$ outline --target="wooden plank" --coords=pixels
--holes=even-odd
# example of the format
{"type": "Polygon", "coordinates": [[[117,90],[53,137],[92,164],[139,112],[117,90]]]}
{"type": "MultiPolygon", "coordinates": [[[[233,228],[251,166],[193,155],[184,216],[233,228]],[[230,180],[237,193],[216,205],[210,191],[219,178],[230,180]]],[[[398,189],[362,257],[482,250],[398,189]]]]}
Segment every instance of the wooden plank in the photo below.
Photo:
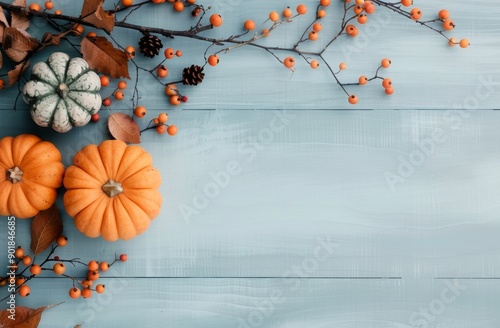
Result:
{"type": "MultiPolygon", "coordinates": [[[[317,70],[311,70],[306,62],[298,58],[294,75],[272,56],[259,49],[241,48],[221,54],[221,63],[216,67],[205,67],[206,79],[199,87],[180,87],[181,92],[189,96],[190,101],[182,106],[187,109],[371,109],[445,109],[452,108],[487,109],[498,108],[500,97],[498,90],[500,82],[500,47],[493,41],[500,38],[499,16],[500,8],[491,1],[446,0],[438,2],[414,1],[424,14],[424,20],[434,19],[441,8],[448,8],[457,28],[445,34],[458,39],[468,38],[472,44],[470,48],[448,47],[446,39],[428,29],[420,27],[409,19],[379,8],[366,25],[359,27],[360,32],[357,38],[341,37],[324,55],[335,70],[340,62],[346,62],[349,68],[338,76],[343,83],[356,82],[360,75],[372,76],[383,57],[390,57],[393,63],[391,68],[381,71],[381,76],[392,78],[396,92],[388,98],[378,81],[365,87],[347,87],[348,92],[357,94],[361,102],[355,107],[349,106],[345,95],[323,65],[317,70]]],[[[224,16],[224,24],[219,28],[204,32],[202,36],[222,38],[242,32],[242,24],[247,19],[255,19],[260,29],[271,26],[269,22],[263,24],[271,10],[280,11],[287,6],[294,8],[300,1],[211,1],[202,2],[224,16]]],[[[184,51],[184,57],[166,62],[170,72],[169,81],[179,80],[183,68],[193,64],[204,65],[203,54],[210,43],[189,39],[177,38],[173,40],[164,40],[165,45],[184,51]]],[[[157,6],[151,6],[142,14],[134,13],[126,21],[144,26],[144,17],[148,17],[148,25],[176,29],[189,28],[194,22],[187,11],[175,15],[168,4],[157,6]]],[[[278,28],[269,38],[259,41],[262,45],[291,47],[313,17],[314,1],[305,1],[310,7],[308,14],[278,28]]],[[[139,80],[138,89],[142,96],[141,103],[151,108],[159,109],[169,105],[163,87],[151,76],[143,74],[139,80]]],[[[320,50],[338,29],[343,3],[337,0],[328,7],[328,16],[322,20],[324,28],[318,41],[303,43],[302,50],[320,50]]],[[[140,33],[116,29],[116,39],[123,45],[137,45],[140,33]]],[[[16,87],[7,92],[2,90],[2,108],[10,108],[17,93],[16,87]]],[[[154,68],[162,59],[147,60],[139,55],[135,60],[146,68],[154,68]]],[[[78,16],[79,6],[75,1],[64,11],[78,16]]],[[[112,109],[124,109],[129,107],[129,102],[114,102],[112,109]]],[[[34,34],[42,33],[46,23],[40,22],[37,30],[32,29],[34,34]]],[[[48,53],[44,52],[31,61],[45,60],[48,53]]],[[[291,54],[287,52],[276,52],[281,60],[291,54]]],[[[106,96],[112,92],[111,86],[102,93],[106,96]]],[[[62,50],[77,54],[68,47],[62,50]]],[[[27,109],[21,99],[21,108],[27,109]]],[[[136,74],[131,66],[132,77],[136,74]]],[[[127,98],[131,91],[126,90],[127,98]]],[[[434,27],[441,28],[437,22],[434,27]]]]}
{"type": "MultiPolygon", "coordinates": [[[[497,111],[404,111],[339,112],[305,111],[187,111],[171,113],[170,120],[181,128],[176,138],[144,133],[144,147],[151,152],[164,180],[161,190],[166,200],[160,216],[145,234],[127,242],[107,243],[100,239],[90,240],[76,231],[70,218],[65,216],[65,232],[70,238],[70,244],[58,254],[67,258],[78,256],[84,259],[111,260],[115,253],[129,253],[130,261],[117,275],[159,277],[279,277],[296,267],[309,267],[305,276],[314,277],[500,277],[498,238],[495,228],[498,224],[499,177],[497,159],[500,155],[497,111]]],[[[104,137],[104,121],[61,135],[30,126],[22,111],[5,113],[4,118],[11,123],[1,133],[37,132],[55,142],[62,149],[66,165],[78,149],[90,142],[100,142],[104,137]]],[[[29,245],[29,221],[18,221],[18,243],[29,245]]],[[[6,234],[0,234],[0,245],[6,245],[6,234]]],[[[1,220],[0,230],[4,232],[6,221],[1,220]]]]}
{"type": "Polygon", "coordinates": [[[190,327],[249,328],[264,327],[287,328],[314,327],[365,328],[453,327],[466,328],[496,328],[500,322],[500,316],[496,306],[500,300],[499,280],[405,280],[271,279],[157,279],[122,278],[118,279],[103,279],[107,289],[106,294],[96,295],[87,300],[67,300],[67,290],[71,285],[68,281],[60,279],[42,279],[32,285],[32,293],[27,300],[18,300],[19,304],[28,304],[33,307],[66,301],[57,307],[44,313],[40,328],[57,327],[72,328],[76,324],[84,323],[83,327],[190,327]]]}

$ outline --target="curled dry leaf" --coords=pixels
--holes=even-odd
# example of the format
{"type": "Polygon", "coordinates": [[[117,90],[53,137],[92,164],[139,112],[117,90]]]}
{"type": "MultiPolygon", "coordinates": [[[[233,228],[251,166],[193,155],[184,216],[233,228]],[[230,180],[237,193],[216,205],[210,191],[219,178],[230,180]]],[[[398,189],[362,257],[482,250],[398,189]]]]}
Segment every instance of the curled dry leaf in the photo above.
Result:
{"type": "Polygon", "coordinates": [[[102,6],[104,0],[85,0],[82,7],[81,16],[83,21],[93,25],[97,28],[102,29],[108,32],[108,33],[112,31],[115,25],[115,18],[114,14],[110,14],[106,12],[102,6]]]}
{"type": "Polygon", "coordinates": [[[91,68],[109,76],[113,78],[122,78],[120,77],[130,78],[128,70],[128,58],[125,51],[115,48],[112,43],[108,41],[105,37],[97,36],[91,40],[85,37],[82,39],[80,51],[82,51],[83,59],[86,60],[91,68]]]}
{"type": "Polygon", "coordinates": [[[44,307],[41,307],[37,309],[32,309],[27,307],[21,306],[16,306],[15,311],[15,320],[12,320],[11,314],[9,310],[4,310],[0,311],[0,327],[5,328],[9,327],[16,328],[35,328],[39,325],[43,312],[48,309],[55,307],[60,304],[55,304],[44,307]]]}
{"type": "MultiPolygon", "coordinates": [[[[29,34],[23,32],[26,31],[30,24],[30,21],[27,12],[23,11],[20,12],[12,12],[11,15],[12,16],[11,23],[11,27],[17,29],[28,37],[29,37],[29,34]]],[[[16,0],[11,4],[15,6],[26,7],[26,0],[16,0]]]]}
{"type": "Polygon", "coordinates": [[[41,41],[42,45],[41,46],[38,50],[42,50],[41,49],[51,45],[59,46],[60,44],[61,38],[65,37],[65,36],[73,31],[69,30],[68,31],[55,34],[48,32],[46,32],[43,36],[41,41]]]}
{"type": "Polygon", "coordinates": [[[136,121],[130,116],[126,114],[122,113],[114,113],[109,116],[108,121],[108,128],[111,134],[115,139],[123,141],[129,143],[140,143],[140,129],[136,121]]]}
{"type": "Polygon", "coordinates": [[[62,232],[63,230],[63,226],[59,210],[56,204],[54,204],[49,209],[39,212],[34,218],[31,225],[31,249],[34,253],[36,255],[42,252],[51,245],[62,232]]]}
{"type": "Polygon", "coordinates": [[[12,70],[8,72],[8,81],[9,86],[11,86],[15,84],[15,83],[19,81],[21,75],[29,68],[30,64],[29,60],[24,62],[23,62],[16,65],[12,70]]]}
{"type": "Polygon", "coordinates": [[[36,39],[28,37],[15,28],[11,27],[5,27],[4,29],[3,40],[2,44],[6,55],[15,62],[18,63],[22,61],[32,52],[39,48],[40,45],[36,39]]]}

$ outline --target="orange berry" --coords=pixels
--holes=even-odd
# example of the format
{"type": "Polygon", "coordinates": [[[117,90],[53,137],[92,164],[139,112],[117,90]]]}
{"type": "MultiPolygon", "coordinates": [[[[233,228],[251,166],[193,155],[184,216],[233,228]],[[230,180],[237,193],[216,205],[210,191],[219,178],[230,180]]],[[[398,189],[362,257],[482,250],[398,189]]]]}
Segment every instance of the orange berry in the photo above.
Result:
{"type": "Polygon", "coordinates": [[[291,7],[286,7],[283,11],[283,17],[287,18],[291,18],[293,15],[293,13],[291,9],[289,8],[291,7]]]}
{"type": "Polygon", "coordinates": [[[314,31],[318,32],[322,30],[322,24],[318,22],[316,23],[314,23],[312,27],[314,31]]]}
{"type": "Polygon", "coordinates": [[[455,38],[451,37],[452,38],[449,38],[448,42],[449,46],[454,46],[458,44],[457,40],[455,38]]]}
{"type": "Polygon", "coordinates": [[[40,274],[42,270],[41,271],[41,266],[36,264],[32,264],[34,265],[31,265],[30,269],[30,273],[33,275],[38,275],[40,274]]]}
{"type": "Polygon", "coordinates": [[[362,10],[364,10],[362,6],[358,5],[353,8],[354,14],[358,15],[364,11],[362,10]]]}
{"type": "Polygon", "coordinates": [[[41,11],[41,7],[40,5],[36,3],[31,3],[33,4],[30,4],[28,8],[29,8],[30,11],[37,11],[37,12],[41,11]]]}
{"type": "Polygon", "coordinates": [[[289,56],[290,57],[286,57],[283,61],[284,66],[291,69],[292,68],[294,67],[295,63],[295,61],[293,57],[289,56]]]}
{"type": "Polygon", "coordinates": [[[86,37],[89,38],[96,38],[97,36],[98,35],[94,32],[91,32],[87,33],[86,37]]]}
{"type": "Polygon", "coordinates": [[[373,14],[375,12],[376,8],[371,1],[365,1],[364,6],[364,11],[368,14],[373,14]]]}
{"type": "Polygon", "coordinates": [[[196,3],[196,0],[186,0],[186,2],[192,5],[196,3]]]}
{"type": "Polygon", "coordinates": [[[121,90],[123,90],[127,88],[127,82],[122,80],[117,84],[117,87],[121,90]]]}
{"type": "Polygon", "coordinates": [[[382,58],[381,65],[383,68],[387,68],[390,67],[391,63],[391,60],[387,58],[384,58],[383,60],[382,58]]]}
{"type": "Polygon", "coordinates": [[[49,0],[50,1],[46,1],[44,5],[47,10],[52,10],[53,8],[53,3],[49,0]]]}
{"type": "Polygon", "coordinates": [[[350,24],[346,26],[346,33],[352,37],[354,37],[358,35],[358,30],[355,25],[350,24]]]}
{"type": "Polygon", "coordinates": [[[135,57],[136,53],[135,48],[132,46],[128,46],[125,48],[125,52],[126,54],[128,59],[131,59],[135,57]]]}
{"type": "Polygon", "coordinates": [[[169,103],[175,106],[178,106],[181,102],[181,97],[177,95],[173,95],[174,96],[171,96],[169,101],[171,102],[169,103]]]}
{"type": "Polygon", "coordinates": [[[296,9],[297,13],[300,15],[305,15],[307,13],[308,9],[306,5],[304,4],[299,4],[296,9]]]}
{"type": "Polygon", "coordinates": [[[175,11],[180,12],[182,12],[183,11],[185,7],[183,2],[178,0],[179,1],[174,2],[174,3],[173,7],[175,11]]]}
{"type": "Polygon", "coordinates": [[[181,57],[183,53],[181,50],[176,50],[175,54],[177,57],[181,57]]]}
{"type": "Polygon", "coordinates": [[[317,18],[320,18],[318,19],[322,18],[326,16],[326,11],[322,9],[321,9],[317,11],[317,18]]]}
{"type": "Polygon", "coordinates": [[[388,88],[392,86],[392,82],[390,78],[384,78],[382,82],[382,86],[387,89],[388,88]]]}
{"type": "Polygon", "coordinates": [[[166,59],[171,59],[173,58],[175,54],[174,49],[170,48],[167,48],[166,50],[165,48],[164,55],[166,59]]]}
{"type": "Polygon", "coordinates": [[[119,258],[120,261],[125,262],[126,262],[128,258],[126,254],[121,254],[119,258]]]}
{"type": "Polygon", "coordinates": [[[330,5],[331,4],[331,0],[320,0],[320,5],[325,7],[330,5]]]}
{"type": "Polygon", "coordinates": [[[209,20],[212,26],[217,27],[221,26],[223,22],[221,15],[217,14],[212,14],[209,20]]]}
{"type": "Polygon", "coordinates": [[[408,7],[412,5],[413,4],[413,0],[401,0],[401,4],[406,7],[408,7]]]}
{"type": "Polygon", "coordinates": [[[273,22],[277,22],[280,18],[279,13],[275,11],[271,11],[273,12],[270,12],[269,16],[269,20],[271,20],[273,22]]]}
{"type": "Polygon", "coordinates": [[[81,296],[84,298],[90,298],[92,295],[92,290],[89,288],[84,288],[81,292],[81,296]]]}
{"type": "Polygon", "coordinates": [[[394,89],[391,87],[387,87],[389,88],[385,88],[385,93],[388,95],[392,95],[394,93],[394,89]]]}
{"type": "Polygon", "coordinates": [[[103,272],[107,271],[109,268],[110,267],[108,262],[107,262],[104,261],[99,263],[99,270],[103,272]]]}
{"type": "Polygon", "coordinates": [[[214,54],[212,55],[210,55],[208,59],[208,64],[211,66],[215,66],[219,63],[219,59],[218,55],[214,54]]]}
{"type": "Polygon", "coordinates": [[[364,14],[360,14],[359,16],[358,14],[357,20],[359,24],[365,24],[367,22],[368,18],[368,16],[364,14]]]}
{"type": "Polygon", "coordinates": [[[105,289],[105,285],[101,284],[98,284],[95,288],[97,293],[101,294],[104,293],[105,289]]]}
{"type": "Polygon", "coordinates": [[[60,10],[58,9],[54,11],[54,14],[57,15],[62,15],[62,10],[60,10]]]}
{"type": "Polygon", "coordinates": [[[438,16],[440,19],[445,20],[449,18],[450,14],[447,10],[443,9],[439,11],[438,16]]]}
{"type": "Polygon", "coordinates": [[[32,262],[32,258],[28,255],[27,255],[23,257],[22,261],[23,265],[27,266],[31,264],[32,262]]]}
{"type": "Polygon", "coordinates": [[[314,30],[310,32],[308,36],[308,38],[312,41],[316,41],[318,39],[319,35],[316,31],[315,32],[314,30]]]}
{"type": "Polygon", "coordinates": [[[151,0],[154,4],[158,4],[163,3],[167,0],[151,0]]]}
{"type": "Polygon", "coordinates": [[[74,24],[72,27],[73,33],[77,35],[82,35],[84,31],[84,27],[82,25],[78,24],[74,24]]]}
{"type": "Polygon", "coordinates": [[[134,110],[134,115],[139,118],[142,118],[146,116],[147,112],[146,107],[142,106],[137,106],[134,110]]]}
{"type": "Polygon", "coordinates": [[[87,275],[87,279],[91,281],[95,281],[95,280],[99,279],[99,272],[97,271],[88,271],[87,275]]]}
{"type": "Polygon", "coordinates": [[[20,246],[15,250],[14,255],[16,258],[21,259],[23,258],[25,253],[23,248],[20,246]]]}
{"type": "Polygon", "coordinates": [[[176,135],[178,131],[177,127],[174,125],[170,125],[167,130],[167,133],[172,136],[176,135]]]}
{"type": "Polygon", "coordinates": [[[461,48],[467,48],[470,44],[471,43],[467,40],[469,39],[461,39],[459,44],[461,48]]]}
{"type": "Polygon", "coordinates": [[[92,261],[89,262],[88,265],[87,264],[89,270],[94,271],[98,270],[99,269],[99,265],[97,261],[92,260],[92,261]]]}
{"type": "Polygon", "coordinates": [[[158,118],[153,118],[153,124],[155,125],[159,125],[160,124],[158,118]]]}
{"type": "Polygon", "coordinates": [[[339,63],[339,68],[340,70],[344,70],[348,67],[347,66],[344,62],[340,62],[342,63],[339,63]]]}
{"type": "Polygon", "coordinates": [[[26,297],[30,295],[30,287],[26,285],[24,285],[20,287],[18,291],[20,296],[22,297],[26,297]]]}
{"type": "Polygon", "coordinates": [[[54,264],[53,268],[53,272],[58,275],[60,275],[64,274],[65,270],[65,265],[61,262],[57,262],[59,263],[54,264]]]}
{"type": "Polygon", "coordinates": [[[19,277],[16,277],[15,284],[18,286],[22,285],[25,281],[25,278],[21,276],[17,276],[19,277]]]}
{"type": "Polygon", "coordinates": [[[163,65],[160,65],[157,69],[157,76],[161,78],[164,78],[169,75],[168,74],[169,72],[167,67],[163,65]]]}
{"type": "Polygon", "coordinates": [[[156,125],[156,129],[155,127],[157,133],[159,134],[163,134],[167,132],[167,127],[164,125],[158,125],[157,127],[156,125]]]}
{"type": "Polygon", "coordinates": [[[364,0],[355,0],[356,4],[359,5],[363,4],[364,2],[364,0]]]}
{"type": "Polygon", "coordinates": [[[101,77],[100,75],[100,81],[101,87],[105,87],[109,85],[110,80],[109,79],[106,75],[102,75],[101,77]]]}
{"type": "Polygon", "coordinates": [[[102,100],[103,107],[104,106],[108,107],[110,106],[112,102],[110,98],[106,98],[102,100]]]}
{"type": "Polygon", "coordinates": [[[115,99],[120,100],[122,100],[124,97],[124,95],[122,91],[116,91],[114,94],[115,99]]]}
{"type": "Polygon", "coordinates": [[[263,29],[261,33],[263,37],[267,37],[269,36],[271,32],[270,33],[269,29],[263,29]]]}
{"type": "Polygon", "coordinates": [[[455,28],[455,26],[454,22],[450,19],[446,19],[443,23],[443,28],[446,30],[451,30],[455,28]]]}
{"type": "Polygon", "coordinates": [[[244,28],[249,31],[254,30],[256,26],[255,22],[252,20],[246,20],[244,23],[244,28]]]}
{"type": "Polygon", "coordinates": [[[319,63],[318,60],[312,60],[310,63],[310,67],[313,69],[315,69],[319,67],[319,63]]]}
{"type": "Polygon", "coordinates": [[[79,298],[81,294],[81,290],[80,289],[76,287],[72,287],[69,291],[69,296],[74,299],[79,298]]]}
{"type": "Polygon", "coordinates": [[[133,0],[121,0],[122,5],[126,7],[128,7],[132,5],[133,4],[133,0]]]}
{"type": "Polygon", "coordinates": [[[165,113],[160,113],[158,117],[158,123],[166,123],[168,120],[168,115],[165,113]]]}
{"type": "Polygon", "coordinates": [[[177,89],[176,85],[172,84],[170,84],[165,87],[165,91],[166,95],[170,96],[177,95],[177,89]]]}
{"type": "Polygon", "coordinates": [[[5,81],[4,80],[0,78],[0,90],[4,89],[5,85],[5,81]]]}
{"type": "Polygon", "coordinates": [[[418,20],[422,17],[422,13],[419,8],[414,8],[410,11],[410,15],[412,19],[416,21],[418,20]]]}
{"type": "Polygon", "coordinates": [[[86,288],[88,288],[92,286],[93,282],[87,279],[86,279],[82,281],[81,284],[83,286],[86,288]]]}
{"type": "Polygon", "coordinates": [[[355,95],[351,95],[348,97],[348,101],[349,103],[355,105],[353,104],[357,104],[358,100],[358,97],[355,95]]]}
{"type": "Polygon", "coordinates": [[[0,287],[5,286],[7,283],[7,278],[1,277],[0,278],[0,287]]]}
{"type": "Polygon", "coordinates": [[[365,76],[360,76],[358,82],[359,80],[359,84],[362,85],[363,85],[367,84],[368,80],[369,79],[365,76]]]}

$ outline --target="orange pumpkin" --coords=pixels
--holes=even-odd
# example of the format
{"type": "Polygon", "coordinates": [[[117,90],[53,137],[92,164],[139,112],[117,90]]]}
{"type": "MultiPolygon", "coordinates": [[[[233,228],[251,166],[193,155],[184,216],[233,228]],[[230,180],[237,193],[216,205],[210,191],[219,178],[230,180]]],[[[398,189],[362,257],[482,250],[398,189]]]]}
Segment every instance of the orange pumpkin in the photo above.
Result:
{"type": "Polygon", "coordinates": [[[88,145],[78,152],[73,159],[74,164],[67,169],[64,179],[64,185],[67,190],[64,195],[63,200],[67,213],[74,218],[76,227],[85,235],[92,238],[100,236],[109,241],[124,240],[130,239],[143,232],[149,227],[150,223],[159,213],[162,201],[162,197],[158,189],[161,183],[161,175],[152,165],[152,156],[138,145],[129,146],[120,140],[108,140],[98,145],[88,145]]]}
{"type": "Polygon", "coordinates": [[[0,139],[0,169],[6,173],[0,175],[0,216],[12,215],[18,218],[27,218],[35,216],[41,210],[48,209],[55,201],[57,197],[57,189],[62,185],[64,170],[61,154],[53,144],[47,141],[42,141],[39,137],[29,134],[23,134],[16,137],[8,136],[0,139]]]}

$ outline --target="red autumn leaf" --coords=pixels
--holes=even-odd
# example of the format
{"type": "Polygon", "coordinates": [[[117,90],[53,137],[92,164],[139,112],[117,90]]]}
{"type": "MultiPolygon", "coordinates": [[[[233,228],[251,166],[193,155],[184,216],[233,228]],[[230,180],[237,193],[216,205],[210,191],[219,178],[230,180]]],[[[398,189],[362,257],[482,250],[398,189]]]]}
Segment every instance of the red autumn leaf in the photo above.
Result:
{"type": "Polygon", "coordinates": [[[122,113],[114,113],[109,116],[108,121],[108,128],[111,134],[115,139],[123,141],[129,143],[140,143],[140,129],[136,121],[130,116],[126,114],[122,113]]]}
{"type": "Polygon", "coordinates": [[[84,61],[85,59],[91,68],[100,72],[113,78],[122,78],[120,77],[130,78],[128,70],[128,58],[126,53],[122,50],[115,48],[112,43],[108,41],[105,37],[98,36],[91,39],[84,37],[82,40],[80,50],[82,53],[84,61]]]}
{"type": "Polygon", "coordinates": [[[42,252],[51,245],[62,232],[63,230],[63,226],[59,211],[56,204],[54,204],[49,209],[41,211],[34,217],[31,226],[31,249],[34,253],[36,255],[42,252]]]}
{"type": "Polygon", "coordinates": [[[105,11],[102,6],[104,0],[85,0],[82,7],[81,16],[83,21],[91,24],[97,28],[103,29],[108,32],[112,31],[115,25],[115,18],[114,14],[110,14],[105,11]]]}
{"type": "Polygon", "coordinates": [[[11,86],[17,82],[22,74],[29,68],[30,64],[29,60],[18,64],[11,70],[8,73],[9,86],[11,86]]]}
{"type": "Polygon", "coordinates": [[[9,310],[4,310],[0,311],[0,327],[5,328],[35,328],[39,325],[43,311],[47,310],[60,304],[55,304],[44,307],[41,307],[37,309],[33,309],[22,306],[16,306],[15,311],[15,320],[12,320],[12,317],[8,318],[11,314],[9,310]]]}

